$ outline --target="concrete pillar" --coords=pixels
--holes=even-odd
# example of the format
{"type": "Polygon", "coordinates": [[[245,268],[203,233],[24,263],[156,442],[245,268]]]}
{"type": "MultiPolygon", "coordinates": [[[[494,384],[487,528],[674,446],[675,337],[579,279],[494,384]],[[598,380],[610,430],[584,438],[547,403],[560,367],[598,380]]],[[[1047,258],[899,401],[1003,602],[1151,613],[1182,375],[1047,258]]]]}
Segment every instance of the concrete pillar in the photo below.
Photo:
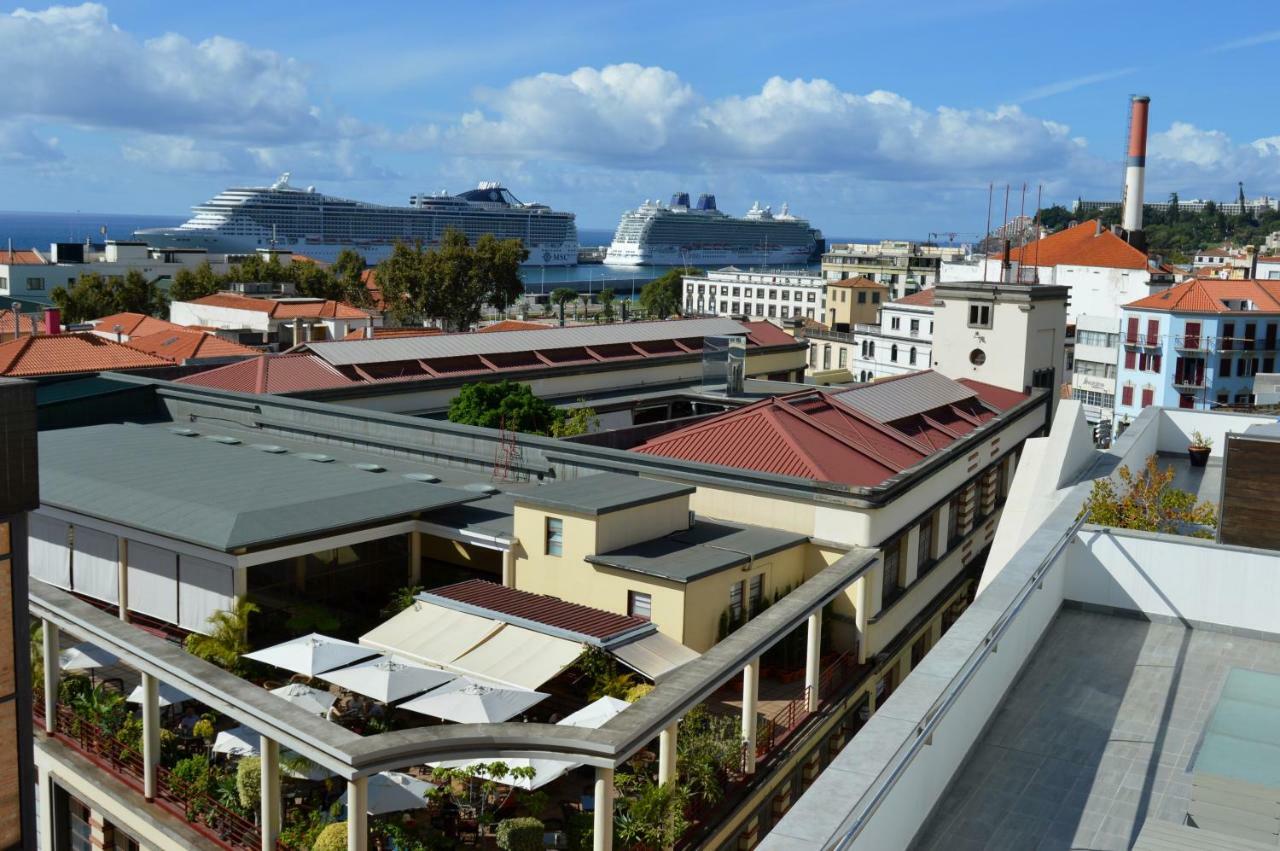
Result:
{"type": "Polygon", "coordinates": [[[502,552],[502,584],[507,587],[515,588],[515,565],[514,548],[510,548],[502,552]]]}
{"type": "Polygon", "coordinates": [[[158,681],[153,675],[142,672],[142,733],[144,778],[144,795],[147,801],[153,801],[156,796],[156,768],[159,764],[161,755],[160,734],[160,712],[158,690],[158,681]]]}
{"type": "Polygon", "coordinates": [[[409,533],[409,549],[408,586],[417,586],[421,582],[422,536],[420,532],[414,531],[409,533]]]}
{"type": "Polygon", "coordinates": [[[367,851],[368,843],[367,813],[368,799],[368,777],[361,777],[348,781],[347,806],[347,851],[367,851]]]}
{"type": "Polygon", "coordinates": [[[745,774],[754,774],[756,767],[756,745],[759,656],[747,663],[743,670],[743,699],[741,733],[745,750],[744,769],[745,774]]]}
{"type": "Polygon", "coordinates": [[[115,848],[114,828],[110,827],[104,814],[101,810],[91,807],[89,811],[90,847],[97,849],[110,849],[115,848]]]}
{"type": "Polygon", "coordinates": [[[949,546],[948,533],[950,517],[950,502],[942,504],[937,512],[936,519],[936,527],[934,535],[934,545],[933,558],[939,558],[945,554],[949,546]]]}
{"type": "Polygon", "coordinates": [[[58,627],[51,621],[46,619],[42,624],[42,630],[44,679],[45,731],[50,734],[55,731],[58,688],[60,680],[59,639],[58,627]]]}
{"type": "Polygon", "coordinates": [[[900,555],[903,561],[903,579],[904,587],[909,587],[916,579],[918,575],[918,558],[920,529],[918,525],[910,529],[900,555]]]}
{"type": "Polygon", "coordinates": [[[821,651],[821,629],[822,613],[819,608],[808,616],[805,675],[806,701],[808,711],[812,712],[817,710],[819,702],[819,667],[821,651]]]}
{"type": "Polygon", "coordinates": [[[867,648],[866,633],[869,614],[869,591],[868,586],[874,571],[865,574],[855,582],[855,620],[858,642],[858,664],[865,664],[867,656],[867,648]]]}
{"type": "Polygon", "coordinates": [[[611,851],[613,835],[613,794],[614,768],[596,767],[594,791],[593,851],[611,851]]]}
{"type": "Polygon", "coordinates": [[[677,719],[659,733],[659,751],[658,784],[663,785],[674,780],[678,777],[677,742],[679,721],[677,719]]]}
{"type": "Polygon", "coordinates": [[[303,555],[295,556],[293,568],[293,585],[295,590],[302,591],[306,591],[306,578],[308,555],[303,555]]]}
{"type": "Polygon", "coordinates": [[[281,795],[279,753],[279,744],[266,736],[260,736],[260,803],[261,845],[262,851],[275,851],[276,841],[281,829],[281,795]]]}
{"type": "Polygon", "coordinates": [[[39,847],[40,851],[55,851],[54,840],[55,827],[54,822],[54,809],[53,778],[46,769],[41,768],[39,772],[38,793],[38,821],[39,847]]]}
{"type": "Polygon", "coordinates": [[[128,540],[123,537],[118,537],[118,604],[119,616],[122,621],[128,622],[129,595],[128,586],[128,540]]]}

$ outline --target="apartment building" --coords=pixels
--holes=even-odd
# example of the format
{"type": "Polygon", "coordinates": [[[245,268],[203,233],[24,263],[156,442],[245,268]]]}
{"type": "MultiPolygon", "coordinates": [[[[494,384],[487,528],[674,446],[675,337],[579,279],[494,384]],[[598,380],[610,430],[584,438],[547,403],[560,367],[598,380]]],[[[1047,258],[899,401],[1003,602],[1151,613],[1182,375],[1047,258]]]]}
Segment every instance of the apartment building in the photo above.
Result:
{"type": "MultiPolygon", "coordinates": [[[[226,273],[235,259],[222,255],[210,255],[204,250],[156,249],[136,241],[109,241],[99,246],[70,243],[52,244],[47,252],[36,249],[18,250],[10,249],[0,250],[0,295],[18,299],[28,304],[52,304],[51,293],[57,287],[69,287],[86,274],[97,274],[107,278],[122,278],[131,271],[139,271],[150,281],[167,282],[181,268],[193,268],[207,260],[216,273],[226,273]]],[[[288,263],[291,257],[286,252],[279,262],[288,263]]]]}
{"type": "Polygon", "coordinates": [[[826,314],[822,321],[833,331],[848,333],[855,324],[874,322],[880,307],[891,298],[891,287],[864,277],[854,277],[826,282],[826,314]]]}
{"type": "Polygon", "coordinates": [[[890,289],[890,299],[898,299],[938,283],[940,268],[944,262],[959,261],[967,255],[967,249],[962,246],[941,246],[897,240],[883,240],[878,243],[839,243],[831,245],[821,260],[821,276],[829,281],[862,277],[887,285],[890,289]]]}
{"type": "Polygon", "coordinates": [[[257,298],[231,293],[218,293],[189,301],[177,301],[170,304],[170,318],[173,323],[239,333],[238,343],[272,345],[282,349],[312,341],[343,340],[352,332],[380,325],[382,317],[344,303],[324,299],[303,297],[257,298]]]}
{"type": "Polygon", "coordinates": [[[1143,409],[1151,406],[1201,409],[1254,404],[1254,375],[1275,371],[1280,323],[1280,282],[1208,279],[1191,281],[1124,306],[1122,332],[1116,342],[1120,366],[1116,377],[1120,395],[1114,410],[1117,421],[1132,422],[1143,409]]]}
{"type": "Polygon", "coordinates": [[[823,319],[826,289],[821,276],[805,274],[794,270],[739,270],[735,266],[707,272],[704,276],[687,276],[683,279],[685,315],[742,316],[752,320],[771,320],[775,322],[795,318],[823,319]]]}
{"type": "Polygon", "coordinates": [[[872,381],[938,365],[932,355],[932,341],[934,330],[934,287],[897,299],[882,306],[877,324],[856,324],[853,329],[855,341],[850,345],[852,370],[858,381],[872,381]]]}

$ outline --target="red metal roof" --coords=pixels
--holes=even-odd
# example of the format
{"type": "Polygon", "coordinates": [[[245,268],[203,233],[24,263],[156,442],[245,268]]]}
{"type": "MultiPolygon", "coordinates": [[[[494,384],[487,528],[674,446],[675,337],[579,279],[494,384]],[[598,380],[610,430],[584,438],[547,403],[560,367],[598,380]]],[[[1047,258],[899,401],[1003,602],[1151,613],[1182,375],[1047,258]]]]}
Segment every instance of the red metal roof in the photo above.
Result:
{"type": "Polygon", "coordinates": [[[508,331],[531,330],[544,330],[553,326],[543,323],[532,322],[507,319],[509,320],[502,320],[478,329],[479,332],[486,333],[508,331]]]}
{"type": "MultiPolygon", "coordinates": [[[[416,327],[373,327],[373,339],[421,336],[431,336],[443,333],[440,328],[416,327]]],[[[348,331],[343,340],[354,340],[369,339],[366,335],[367,327],[356,327],[348,331]]]]}
{"type": "Polygon", "coordinates": [[[201,305],[260,312],[265,312],[275,319],[310,318],[366,318],[370,315],[367,312],[346,304],[330,300],[298,301],[253,298],[231,293],[217,293],[193,300],[189,303],[201,305]]]}
{"type": "Polygon", "coordinates": [[[131,337],[126,345],[147,353],[156,355],[181,364],[187,361],[209,358],[244,358],[260,356],[260,351],[200,331],[182,329],[171,330],[131,337]]]}
{"type": "Polygon", "coordinates": [[[826,281],[826,286],[832,287],[851,288],[870,288],[888,290],[888,286],[874,281],[863,276],[852,278],[826,281]]]}
{"type": "MultiPolygon", "coordinates": [[[[1137,269],[1145,269],[1149,266],[1147,254],[1135,248],[1104,227],[1099,234],[1097,220],[1090,220],[1010,251],[1010,259],[1024,266],[1051,267],[1061,265],[1137,269]]],[[[1002,252],[991,257],[995,260],[1004,260],[1006,255],[1002,252]]]]}
{"type": "Polygon", "coordinates": [[[1124,308],[1163,311],[1179,313],[1219,313],[1242,312],[1228,307],[1224,300],[1253,302],[1256,311],[1243,311],[1273,313],[1280,312],[1280,281],[1266,280],[1194,279],[1127,304],[1124,308]]]}
{"type": "Polygon", "coordinates": [[[26,336],[0,345],[0,375],[15,377],[31,377],[44,375],[167,367],[171,362],[89,333],[26,336]]]}
{"type": "Polygon", "coordinates": [[[741,323],[748,331],[748,342],[756,345],[765,346],[785,345],[795,343],[794,338],[778,326],[767,321],[746,321],[741,323]]]}
{"type": "Polygon", "coordinates": [[[179,382],[229,391],[251,393],[291,393],[349,385],[355,382],[321,359],[311,354],[293,354],[265,355],[212,369],[178,379],[179,382]]]}
{"type": "Polygon", "coordinates": [[[473,579],[440,588],[430,589],[427,593],[499,614],[511,616],[603,640],[649,625],[649,621],[636,617],[618,614],[574,603],[566,602],[557,598],[515,589],[485,580],[473,579]]]}

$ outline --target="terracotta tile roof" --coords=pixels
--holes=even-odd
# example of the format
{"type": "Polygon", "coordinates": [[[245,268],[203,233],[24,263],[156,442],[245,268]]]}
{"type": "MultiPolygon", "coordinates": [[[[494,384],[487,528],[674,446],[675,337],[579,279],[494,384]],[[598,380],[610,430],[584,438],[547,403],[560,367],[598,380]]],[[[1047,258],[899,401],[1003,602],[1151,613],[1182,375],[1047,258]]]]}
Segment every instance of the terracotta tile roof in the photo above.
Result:
{"type": "MultiPolygon", "coordinates": [[[[373,327],[374,339],[423,336],[431,336],[443,333],[441,329],[422,327],[398,327],[394,328],[380,327],[373,327]]],[[[350,330],[343,339],[347,340],[366,339],[366,328],[357,327],[350,330]]]]}
{"type": "Polygon", "coordinates": [[[1280,312],[1280,281],[1260,280],[1195,279],[1174,286],[1162,292],[1151,295],[1125,305],[1126,309],[1154,310],[1181,313],[1221,313],[1242,312],[1227,307],[1224,300],[1248,300],[1256,306],[1256,310],[1271,313],[1280,312]]]}
{"type": "MultiPolygon", "coordinates": [[[[1107,229],[1097,232],[1098,220],[1091,220],[1063,230],[1011,251],[1010,259],[1025,266],[1051,267],[1062,265],[1133,269],[1147,269],[1148,255],[1130,245],[1107,229]]],[[[1002,252],[992,256],[992,260],[1004,260],[1006,255],[1002,252]]]]}
{"type": "Polygon", "coordinates": [[[941,404],[908,406],[900,418],[883,423],[835,394],[814,390],[770,398],[652,439],[631,451],[700,463],[720,465],[853,486],[876,486],[952,443],[1026,397],[1022,394],[976,383],[950,382],[929,371],[908,374],[874,384],[893,383],[904,398],[924,395],[942,380],[950,390],[941,404]]]}
{"type": "Polygon", "coordinates": [[[865,288],[888,289],[887,285],[876,282],[862,276],[847,279],[826,281],[826,286],[832,287],[851,288],[865,288]]]}
{"type": "Polygon", "coordinates": [[[366,318],[370,315],[367,312],[346,304],[330,300],[300,301],[265,299],[257,299],[230,293],[217,293],[194,300],[190,303],[194,304],[267,313],[274,319],[313,318],[366,318]]]}
{"type": "MultiPolygon", "coordinates": [[[[43,325],[42,317],[25,313],[21,314],[20,333],[24,335],[30,335],[36,333],[38,329],[42,329],[43,325]]],[[[14,313],[10,310],[0,311],[0,335],[11,338],[15,329],[15,322],[14,313]]]]}
{"type": "Polygon", "coordinates": [[[46,261],[34,250],[6,250],[0,250],[0,264],[47,265],[46,261]]]}
{"type": "Polygon", "coordinates": [[[131,312],[124,312],[90,320],[96,333],[108,335],[114,339],[114,326],[118,324],[124,337],[129,338],[165,332],[187,331],[191,329],[184,326],[144,314],[131,312]]]}
{"type": "Polygon", "coordinates": [[[923,306],[932,306],[935,296],[933,288],[928,288],[890,302],[889,304],[923,306]]]}
{"type": "Polygon", "coordinates": [[[628,632],[649,627],[651,622],[641,618],[613,613],[579,604],[566,602],[554,597],[510,588],[494,582],[478,579],[473,579],[452,585],[431,589],[425,593],[499,614],[534,622],[603,640],[628,632]]]}
{"type": "Polygon", "coordinates": [[[74,333],[20,338],[0,345],[0,375],[15,377],[31,377],[45,375],[153,368],[171,366],[169,361],[89,333],[74,333]]]}
{"type": "Polygon", "coordinates": [[[532,322],[507,319],[509,320],[502,320],[476,330],[483,333],[490,332],[514,331],[523,330],[544,330],[553,326],[543,323],[532,322]]]}
{"type": "Polygon", "coordinates": [[[184,383],[224,390],[249,393],[289,393],[343,386],[356,383],[313,354],[292,354],[265,355],[212,369],[178,379],[179,383],[184,383]]]}
{"type": "Polygon", "coordinates": [[[260,351],[196,330],[179,329],[163,331],[129,338],[127,345],[138,350],[162,357],[180,364],[192,360],[219,358],[246,358],[261,355],[260,351]]]}
{"type": "Polygon", "coordinates": [[[741,323],[748,331],[748,342],[763,346],[787,345],[796,342],[792,336],[776,325],[767,321],[745,321],[741,323]]]}

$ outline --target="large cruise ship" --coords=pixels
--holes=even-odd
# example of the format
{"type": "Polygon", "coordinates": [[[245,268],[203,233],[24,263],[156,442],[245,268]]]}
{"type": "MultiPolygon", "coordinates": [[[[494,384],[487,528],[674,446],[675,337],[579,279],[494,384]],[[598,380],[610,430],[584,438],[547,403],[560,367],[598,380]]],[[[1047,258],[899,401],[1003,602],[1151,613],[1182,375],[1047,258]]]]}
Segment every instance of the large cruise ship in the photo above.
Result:
{"type": "Polygon", "coordinates": [[[638,208],[624,213],[605,258],[606,265],[755,265],[802,264],[813,261],[821,252],[822,232],[810,227],[808,221],[790,214],[785,203],[779,215],[757,203],[742,217],[735,217],[717,209],[714,195],[702,194],[695,206],[691,206],[689,193],[679,192],[672,196],[670,204],[649,200],[638,208]]]}
{"type": "Polygon", "coordinates": [[[412,195],[408,206],[385,206],[319,194],[314,187],[292,187],[287,173],[269,187],[230,188],[193,210],[193,217],[178,227],[139,230],[134,237],[156,247],[203,248],[212,253],[243,253],[275,247],[323,261],[333,261],[343,249],[354,249],[372,264],[388,257],[396,241],[436,245],[447,228],[461,229],[471,241],[485,234],[521,240],[530,253],[525,266],[568,266],[577,264],[578,239],[574,213],[555,211],[543,204],[521,203],[507,189],[495,183],[481,183],[478,188],[453,197],[444,193],[412,195]]]}

